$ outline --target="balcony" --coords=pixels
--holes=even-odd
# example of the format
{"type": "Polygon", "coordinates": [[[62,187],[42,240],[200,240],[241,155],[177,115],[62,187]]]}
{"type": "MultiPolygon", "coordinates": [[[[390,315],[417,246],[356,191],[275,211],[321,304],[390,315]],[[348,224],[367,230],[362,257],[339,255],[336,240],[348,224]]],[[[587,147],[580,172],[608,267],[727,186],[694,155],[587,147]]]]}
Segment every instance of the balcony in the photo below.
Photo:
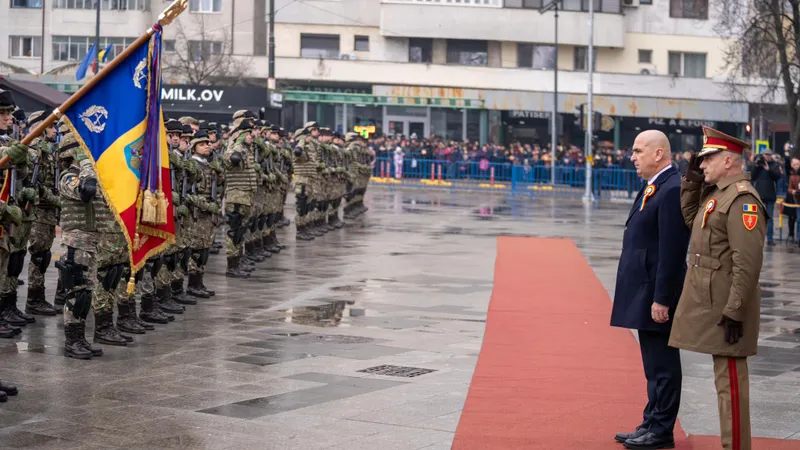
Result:
{"type": "MultiPolygon", "coordinates": [[[[501,0],[381,0],[380,25],[381,34],[388,37],[408,37],[450,39],[462,39],[540,43],[554,43],[554,22],[552,13],[539,14],[538,10],[504,7],[501,0]]],[[[625,44],[624,15],[611,13],[595,13],[595,29],[594,44],[601,47],[622,48],[625,44]]],[[[580,11],[559,11],[559,43],[566,45],[587,46],[589,38],[587,22],[590,14],[580,11]]]]}

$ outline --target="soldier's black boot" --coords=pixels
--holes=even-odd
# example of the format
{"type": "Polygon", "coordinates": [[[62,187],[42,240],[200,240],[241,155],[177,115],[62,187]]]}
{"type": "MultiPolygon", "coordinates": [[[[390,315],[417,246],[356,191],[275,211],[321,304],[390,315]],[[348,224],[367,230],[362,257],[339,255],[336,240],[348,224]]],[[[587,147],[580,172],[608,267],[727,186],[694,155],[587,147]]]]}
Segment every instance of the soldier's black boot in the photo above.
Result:
{"type": "Polygon", "coordinates": [[[8,396],[15,396],[19,393],[17,387],[9,383],[3,382],[0,379],[0,391],[8,396]]]}
{"type": "Polygon", "coordinates": [[[314,236],[310,235],[307,230],[308,230],[307,225],[302,225],[304,226],[297,226],[296,235],[296,239],[305,241],[309,241],[314,240],[314,236]]]}
{"type": "Polygon", "coordinates": [[[103,355],[103,350],[98,347],[94,347],[90,344],[86,338],[85,334],[86,324],[83,320],[80,324],[80,329],[76,336],[79,340],[82,347],[87,350],[91,353],[92,357],[99,357],[103,355]]]}
{"type": "Polygon", "coordinates": [[[168,316],[164,315],[160,310],[155,308],[155,297],[151,294],[143,294],[141,298],[141,311],[139,317],[142,321],[151,323],[166,324],[170,322],[168,316]]]}
{"type": "Polygon", "coordinates": [[[60,275],[57,282],[57,287],[53,304],[54,308],[59,313],[63,313],[64,306],[66,301],[66,293],[62,287],[60,275]]]}
{"type": "MultiPolygon", "coordinates": [[[[135,321],[131,316],[131,305],[128,303],[118,303],[118,307],[117,328],[122,332],[134,334],[145,334],[146,330],[135,321]]],[[[133,305],[135,309],[135,303],[133,305]]]]}
{"type": "Polygon", "coordinates": [[[210,298],[210,294],[203,289],[200,280],[200,273],[189,273],[188,278],[186,293],[190,296],[201,298],[210,298]]]}
{"type": "Polygon", "coordinates": [[[254,262],[263,262],[266,258],[257,252],[254,245],[254,241],[249,241],[245,243],[245,252],[248,259],[254,262]]]}
{"type": "Polygon", "coordinates": [[[344,225],[344,223],[339,217],[338,209],[337,208],[331,216],[330,215],[331,220],[330,224],[336,229],[341,229],[344,225]]]}
{"type": "MultiPolygon", "coordinates": [[[[256,256],[257,254],[260,258],[264,258],[260,261],[262,261],[269,258],[273,255],[262,245],[263,237],[258,238],[254,238],[252,242],[253,251],[256,256]]],[[[259,229],[258,233],[260,234],[261,232],[259,229]]]]}
{"type": "Polygon", "coordinates": [[[113,316],[111,311],[103,311],[95,313],[95,327],[94,340],[104,344],[116,346],[126,346],[128,342],[119,332],[113,323],[113,316]]]}
{"type": "Polygon", "coordinates": [[[154,325],[152,325],[140,319],[137,313],[136,303],[135,300],[135,296],[133,296],[131,300],[128,304],[129,308],[128,316],[130,320],[138,324],[142,328],[146,331],[151,331],[155,329],[154,325]]]}
{"type": "Polygon", "coordinates": [[[64,356],[66,357],[78,359],[87,360],[92,358],[92,352],[84,348],[80,340],[83,333],[83,323],[72,323],[70,324],[65,324],[64,331],[65,329],[65,341],[64,356]]]}
{"type": "Polygon", "coordinates": [[[280,253],[281,250],[282,249],[275,244],[274,235],[274,230],[269,235],[262,237],[262,245],[269,251],[273,253],[280,253]]]}
{"type": "Polygon", "coordinates": [[[28,290],[25,312],[28,314],[37,315],[53,316],[57,315],[56,309],[46,301],[45,290],[44,286],[34,287],[29,285],[28,290]]]}
{"type": "Polygon", "coordinates": [[[175,280],[171,282],[171,298],[177,303],[183,305],[196,305],[197,301],[195,299],[188,297],[184,291],[183,284],[183,279],[179,280],[175,280]]]}
{"type": "Polygon", "coordinates": [[[211,297],[215,296],[216,295],[215,291],[214,291],[210,289],[206,286],[205,287],[203,279],[204,277],[204,272],[199,272],[198,277],[199,287],[211,297]]]}
{"type": "Polygon", "coordinates": [[[165,312],[171,314],[181,314],[185,311],[184,307],[174,302],[171,297],[171,285],[166,285],[156,289],[157,300],[159,307],[165,312]]]}
{"type": "Polygon", "coordinates": [[[236,278],[247,278],[250,276],[249,273],[242,271],[239,265],[239,257],[227,257],[227,267],[226,276],[236,278]]]}
{"type": "Polygon", "coordinates": [[[320,228],[321,224],[321,219],[316,219],[315,221],[311,222],[311,223],[307,231],[309,234],[317,237],[321,236],[325,234],[325,231],[320,228]]]}
{"type": "Polygon", "coordinates": [[[0,296],[0,315],[10,325],[19,327],[27,325],[28,321],[27,319],[17,314],[16,301],[16,293],[13,292],[0,296]]]}
{"type": "Polygon", "coordinates": [[[17,335],[14,330],[16,329],[12,328],[0,317],[0,338],[12,338],[17,335]]]}

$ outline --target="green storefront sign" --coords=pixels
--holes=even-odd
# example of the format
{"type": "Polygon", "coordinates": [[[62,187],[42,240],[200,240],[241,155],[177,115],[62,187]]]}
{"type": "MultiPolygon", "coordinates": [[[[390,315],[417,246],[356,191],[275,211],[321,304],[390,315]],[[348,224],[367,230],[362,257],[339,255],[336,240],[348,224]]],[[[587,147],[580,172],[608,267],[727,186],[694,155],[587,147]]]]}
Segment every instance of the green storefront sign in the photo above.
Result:
{"type": "Polygon", "coordinates": [[[422,107],[431,106],[443,108],[474,109],[484,109],[484,101],[480,99],[446,98],[432,97],[407,97],[363,94],[333,93],[288,90],[282,91],[285,101],[322,103],[347,104],[375,106],[417,106],[422,107]]]}

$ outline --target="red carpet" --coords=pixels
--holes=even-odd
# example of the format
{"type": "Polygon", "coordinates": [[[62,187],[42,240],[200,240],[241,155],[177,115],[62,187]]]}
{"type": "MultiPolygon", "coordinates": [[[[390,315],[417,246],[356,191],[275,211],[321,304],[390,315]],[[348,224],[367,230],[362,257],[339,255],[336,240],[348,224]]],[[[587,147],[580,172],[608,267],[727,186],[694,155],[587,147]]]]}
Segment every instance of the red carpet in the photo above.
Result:
{"type": "MultiPolygon", "coordinates": [[[[564,239],[518,238],[500,237],[495,267],[494,286],[483,343],[452,449],[473,449],[623,449],[613,439],[614,433],[631,429],[641,422],[641,413],[646,401],[645,382],[638,345],[629,331],[609,326],[611,303],[607,292],[572,241],[564,239]]],[[[678,426],[676,432],[677,448],[699,450],[722,448],[718,437],[687,437],[678,426]]],[[[766,450],[800,450],[800,441],[764,440],[754,443],[754,448],[766,450]]]]}

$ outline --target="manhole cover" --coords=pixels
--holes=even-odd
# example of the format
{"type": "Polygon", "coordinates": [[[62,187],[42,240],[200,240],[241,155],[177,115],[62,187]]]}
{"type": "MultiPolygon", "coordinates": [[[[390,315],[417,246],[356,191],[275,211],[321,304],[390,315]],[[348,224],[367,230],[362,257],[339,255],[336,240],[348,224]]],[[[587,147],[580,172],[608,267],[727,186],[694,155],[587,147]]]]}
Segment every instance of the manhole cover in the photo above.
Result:
{"type": "Polygon", "coordinates": [[[378,375],[401,377],[414,377],[437,371],[433,369],[429,369],[413,367],[407,367],[391,365],[380,365],[357,371],[360,372],[378,375]]]}
{"type": "Polygon", "coordinates": [[[330,343],[341,344],[369,343],[374,342],[374,339],[366,337],[357,336],[337,335],[306,334],[298,337],[299,340],[310,342],[330,343]]]}

